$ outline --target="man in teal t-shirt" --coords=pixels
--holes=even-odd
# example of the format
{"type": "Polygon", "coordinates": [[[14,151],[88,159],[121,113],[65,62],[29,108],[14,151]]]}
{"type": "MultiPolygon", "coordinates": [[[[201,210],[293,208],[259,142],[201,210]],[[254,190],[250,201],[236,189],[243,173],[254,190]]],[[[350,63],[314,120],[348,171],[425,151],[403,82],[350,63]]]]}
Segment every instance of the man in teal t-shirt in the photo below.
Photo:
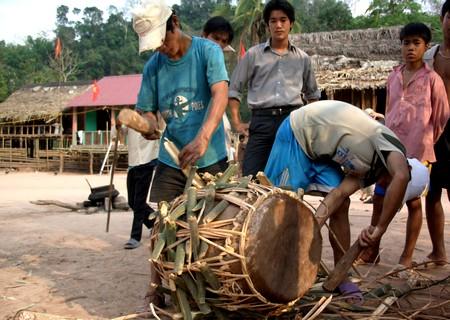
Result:
{"type": "MultiPolygon", "coordinates": [[[[169,201],[183,192],[186,179],[180,169],[188,165],[197,165],[200,172],[205,171],[214,174],[226,168],[226,151],[222,118],[227,104],[228,86],[228,77],[221,48],[213,42],[201,38],[189,36],[181,31],[179,19],[171,9],[159,2],[148,2],[133,13],[133,26],[139,37],[140,51],[149,50],[157,50],[145,66],[136,109],[142,112],[151,122],[155,122],[155,114],[159,110],[167,125],[162,137],[169,139],[180,149],[179,159],[180,167],[173,161],[165,148],[161,147],[158,158],[159,162],[155,175],[150,200],[154,202],[169,201]]],[[[148,135],[149,139],[159,138],[156,132],[152,135],[148,135]]]]}

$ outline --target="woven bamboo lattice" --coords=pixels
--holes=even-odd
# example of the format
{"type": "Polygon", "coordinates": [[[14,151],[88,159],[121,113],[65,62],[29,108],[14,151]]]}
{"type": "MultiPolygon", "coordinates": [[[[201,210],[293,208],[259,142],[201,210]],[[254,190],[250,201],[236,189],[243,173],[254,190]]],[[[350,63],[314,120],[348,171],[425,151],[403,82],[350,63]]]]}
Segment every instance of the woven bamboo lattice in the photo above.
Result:
{"type": "MultiPolygon", "coordinates": [[[[289,309],[302,294],[291,301],[281,303],[272,301],[257,289],[249,274],[248,266],[249,260],[245,255],[248,244],[247,236],[253,216],[257,210],[268,198],[280,196],[300,201],[295,193],[250,182],[250,177],[235,178],[236,165],[232,165],[219,177],[205,176],[210,180],[204,189],[189,187],[184,195],[177,198],[170,204],[162,202],[158,213],[159,218],[154,228],[151,241],[153,250],[151,259],[158,273],[166,283],[156,289],[170,294],[181,312],[184,319],[189,319],[197,313],[208,314],[219,309],[230,311],[240,311],[249,312],[255,315],[277,315],[289,309]],[[231,206],[238,212],[228,219],[225,210],[231,206]],[[221,220],[215,220],[220,216],[221,220]]],[[[309,289],[315,281],[318,267],[318,262],[317,267],[305,282],[303,293],[309,289]]],[[[317,261],[320,261],[321,239],[319,235],[319,249],[317,261]]]]}

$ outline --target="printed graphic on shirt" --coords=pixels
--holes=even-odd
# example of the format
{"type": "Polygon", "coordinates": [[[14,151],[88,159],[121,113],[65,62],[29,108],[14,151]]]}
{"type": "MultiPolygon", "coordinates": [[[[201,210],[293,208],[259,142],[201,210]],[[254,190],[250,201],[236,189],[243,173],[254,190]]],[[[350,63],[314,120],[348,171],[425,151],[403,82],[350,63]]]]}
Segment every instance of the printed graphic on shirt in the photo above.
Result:
{"type": "MultiPolygon", "coordinates": [[[[163,107],[161,113],[165,121],[168,122],[175,119],[178,121],[184,122],[188,119],[188,114],[193,111],[203,111],[205,108],[203,101],[193,101],[194,98],[189,96],[192,96],[193,92],[189,95],[189,93],[183,92],[182,93],[178,92],[178,93],[173,95],[175,98],[169,100],[168,107],[163,107]]],[[[192,91],[191,89],[186,91],[192,91]]]]}
{"type": "Polygon", "coordinates": [[[362,177],[370,170],[370,166],[365,163],[354,154],[350,152],[352,151],[347,147],[339,146],[336,151],[335,155],[333,156],[332,160],[338,163],[342,166],[345,173],[349,173],[353,175],[362,177]]]}

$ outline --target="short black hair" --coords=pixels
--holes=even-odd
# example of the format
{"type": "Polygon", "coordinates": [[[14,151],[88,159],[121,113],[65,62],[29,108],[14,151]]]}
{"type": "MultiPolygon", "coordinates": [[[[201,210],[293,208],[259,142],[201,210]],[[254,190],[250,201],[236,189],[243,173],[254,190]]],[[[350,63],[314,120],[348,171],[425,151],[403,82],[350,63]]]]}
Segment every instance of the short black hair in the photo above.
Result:
{"type": "Polygon", "coordinates": [[[450,11],[450,0],[446,0],[442,6],[441,13],[441,17],[444,17],[447,13],[448,12],[450,11]]]}
{"type": "Polygon", "coordinates": [[[268,1],[264,8],[263,13],[263,18],[266,24],[268,25],[269,23],[270,15],[272,11],[276,10],[280,10],[284,12],[288,17],[291,23],[295,22],[295,10],[294,8],[288,1],[284,0],[272,0],[268,1]]]}
{"type": "Polygon", "coordinates": [[[400,39],[402,42],[404,38],[408,36],[418,36],[422,38],[425,42],[426,44],[430,43],[432,37],[430,28],[424,24],[422,23],[412,22],[414,23],[409,23],[402,28],[400,32],[400,39]]]}
{"type": "Polygon", "coordinates": [[[231,43],[233,39],[234,35],[234,32],[232,27],[228,20],[221,16],[217,16],[210,18],[205,24],[203,28],[203,33],[207,36],[212,33],[220,32],[227,33],[228,35],[228,42],[231,43]]]}
{"type": "MultiPolygon", "coordinates": [[[[169,32],[173,32],[174,31],[173,26],[173,22],[172,24],[173,18],[176,14],[175,10],[172,9],[172,13],[170,17],[168,19],[166,23],[166,32],[171,31],[169,32]]],[[[180,30],[182,30],[182,27],[180,22],[180,30]]]]}

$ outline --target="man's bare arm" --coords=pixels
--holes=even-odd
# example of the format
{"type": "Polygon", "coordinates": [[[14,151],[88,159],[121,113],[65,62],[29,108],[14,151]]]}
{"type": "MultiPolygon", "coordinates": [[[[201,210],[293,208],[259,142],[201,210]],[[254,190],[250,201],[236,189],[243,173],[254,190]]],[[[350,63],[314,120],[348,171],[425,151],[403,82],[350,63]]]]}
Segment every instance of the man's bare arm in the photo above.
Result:
{"type": "Polygon", "coordinates": [[[316,212],[316,218],[320,224],[318,225],[323,225],[328,218],[341,206],[344,201],[348,197],[360,188],[360,181],[356,176],[346,175],[343,180],[339,186],[331,191],[324,199],[318,208],[316,212]]]}
{"type": "Polygon", "coordinates": [[[380,240],[382,236],[386,231],[388,226],[401,206],[409,179],[410,176],[409,169],[405,156],[398,152],[390,152],[387,158],[387,168],[389,173],[392,178],[390,183],[386,190],[382,210],[379,221],[376,226],[371,226],[363,230],[359,238],[361,245],[365,246],[373,244],[380,240]]]}
{"type": "Polygon", "coordinates": [[[247,123],[243,123],[240,116],[240,102],[239,100],[234,98],[230,98],[229,100],[228,98],[228,102],[231,118],[231,123],[235,131],[241,134],[246,134],[244,135],[248,136],[248,125],[247,123]]]}

